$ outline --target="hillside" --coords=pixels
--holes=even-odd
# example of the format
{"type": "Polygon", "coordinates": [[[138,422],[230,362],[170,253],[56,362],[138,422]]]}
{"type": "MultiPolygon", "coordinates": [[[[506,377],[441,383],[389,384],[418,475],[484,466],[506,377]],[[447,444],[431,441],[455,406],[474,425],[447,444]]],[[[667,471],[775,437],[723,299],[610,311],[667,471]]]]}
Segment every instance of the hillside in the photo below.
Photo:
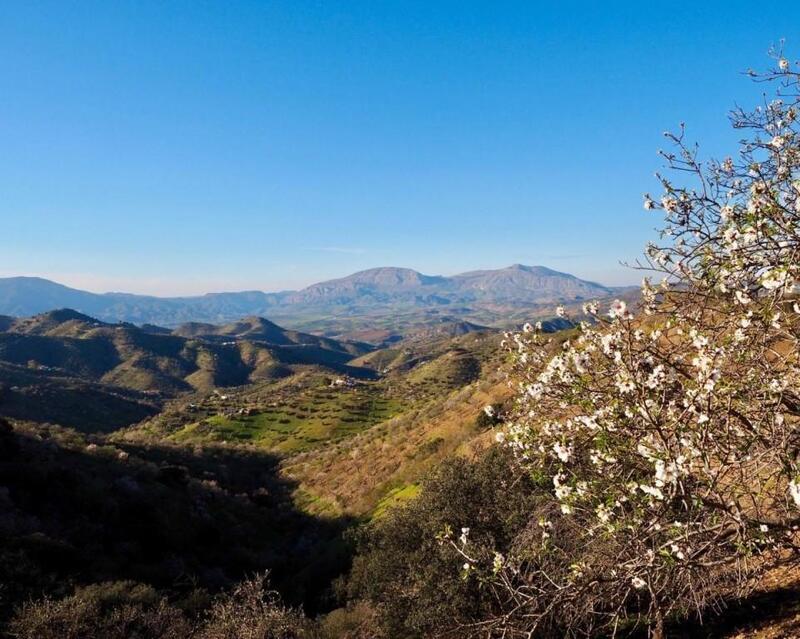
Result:
{"type": "MultiPolygon", "coordinates": [[[[69,524],[87,518],[85,499],[108,514],[118,507],[133,508],[144,499],[157,498],[177,509],[177,523],[168,526],[155,512],[143,511],[145,526],[113,533],[130,544],[166,543],[162,552],[150,552],[144,571],[126,568],[126,546],[105,549],[103,565],[84,557],[96,580],[108,575],[137,578],[167,586],[176,557],[199,576],[199,583],[211,588],[252,568],[272,568],[278,585],[291,602],[305,602],[312,611],[330,582],[348,563],[341,535],[356,522],[381,522],[419,494],[429,473],[451,458],[476,459],[494,441],[493,424],[481,410],[488,404],[507,405],[512,391],[507,382],[507,364],[497,331],[446,323],[443,332],[421,332],[405,340],[348,360],[352,370],[374,370],[375,379],[358,379],[318,367],[296,367],[283,377],[257,379],[223,390],[206,387],[179,392],[174,398],[160,398],[99,383],[81,382],[64,371],[0,363],[0,376],[9,376],[13,385],[41,383],[43,378],[68,378],[71,384],[81,383],[63,404],[46,394],[34,395],[50,410],[48,421],[69,426],[68,415],[88,398],[87,406],[102,406],[94,392],[105,397],[105,410],[121,419],[114,427],[101,427],[102,410],[94,412],[90,435],[79,435],[51,426],[15,422],[20,444],[39,469],[51,466],[54,473],[99,477],[113,486],[106,499],[60,496],[65,505],[57,516],[36,511],[43,524],[75,556],[83,557],[88,547],[74,536],[69,524]],[[244,551],[233,557],[223,558],[227,545],[235,540],[244,551]],[[184,551],[176,543],[181,536],[193,540],[184,551]],[[200,511],[187,509],[187,500],[203,505],[200,511]],[[224,576],[207,569],[212,566],[223,566],[224,576]],[[204,512],[213,513],[220,523],[210,523],[204,512]],[[145,533],[152,524],[159,530],[145,533]]],[[[108,325],[68,310],[10,322],[11,334],[32,339],[89,340],[108,331],[108,325]]],[[[195,325],[176,331],[192,335],[147,335],[223,348],[242,343],[257,345],[241,336],[280,337],[291,333],[266,320],[246,319],[224,326],[195,325]]],[[[739,627],[739,637],[780,637],[781,627],[754,625],[744,603],[725,621],[691,636],[728,636],[731,627],[739,627]]],[[[43,412],[25,396],[12,404],[29,412],[11,415],[16,419],[42,421],[43,412]]],[[[766,606],[781,605],[793,621],[796,609],[783,603],[785,595],[781,589],[759,596],[766,606]]],[[[21,537],[12,538],[27,553],[40,552],[21,537]]],[[[103,515],[116,526],[127,526],[125,516],[103,515]]],[[[556,335],[555,348],[572,334],[566,330],[556,335]]],[[[120,332],[129,336],[142,329],[122,325],[120,332]]],[[[69,566],[57,566],[63,579],[73,574],[69,566]]],[[[27,506],[18,506],[17,518],[28,515],[27,506]]],[[[686,627],[678,626],[674,636],[688,636],[686,627]]]]}
{"type": "Polygon", "coordinates": [[[36,409],[21,410],[22,397],[49,397],[37,416],[42,420],[50,419],[66,425],[107,430],[136,421],[154,413],[154,406],[139,406],[142,395],[131,395],[129,391],[145,392],[153,401],[185,392],[242,385],[256,381],[282,378],[309,367],[358,376],[372,376],[372,371],[347,366],[351,358],[369,352],[366,345],[345,343],[283,329],[261,318],[250,318],[232,326],[196,328],[173,334],[142,329],[130,324],[108,324],[72,310],[62,309],[27,318],[6,320],[0,333],[0,382],[13,391],[0,404],[0,414],[35,419],[36,409]],[[85,400],[81,411],[65,414],[65,406],[78,404],[81,394],[85,400]],[[109,413],[104,425],[97,423],[106,408],[109,413]]]}
{"type": "Polygon", "coordinates": [[[297,331],[285,329],[262,317],[251,316],[222,325],[195,322],[183,324],[172,331],[173,335],[189,338],[198,337],[208,340],[230,341],[232,339],[243,339],[267,343],[272,346],[293,347],[311,347],[352,356],[358,356],[374,349],[370,344],[335,340],[297,331]]]}
{"type": "Polygon", "coordinates": [[[300,507],[309,512],[328,515],[367,514],[381,507],[400,487],[417,483],[429,468],[484,432],[477,421],[485,404],[507,397],[498,333],[486,330],[453,337],[424,337],[355,358],[350,364],[381,373],[378,379],[333,378],[312,370],[280,380],[258,382],[220,393],[197,393],[171,401],[161,414],[112,436],[119,445],[135,442],[166,442],[180,446],[212,445],[253,447],[281,456],[282,473],[298,486],[295,496],[300,507]]]}
{"type": "Polygon", "coordinates": [[[17,365],[0,361],[0,415],[10,418],[42,423],[52,423],[88,432],[110,432],[153,416],[164,407],[159,396],[105,383],[93,382],[68,373],[36,365],[17,365]]]}

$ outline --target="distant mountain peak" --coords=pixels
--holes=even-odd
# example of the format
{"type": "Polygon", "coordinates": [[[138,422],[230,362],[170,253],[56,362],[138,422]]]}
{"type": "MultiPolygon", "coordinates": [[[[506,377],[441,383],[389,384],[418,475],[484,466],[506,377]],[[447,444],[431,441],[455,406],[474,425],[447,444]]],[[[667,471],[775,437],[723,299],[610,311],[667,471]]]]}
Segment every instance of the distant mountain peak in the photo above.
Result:
{"type": "Polygon", "coordinates": [[[377,267],[360,271],[344,277],[326,281],[306,287],[305,291],[317,287],[349,282],[368,283],[387,286],[392,285],[425,284],[431,282],[437,282],[445,278],[438,276],[428,276],[410,268],[396,267],[377,267]]]}
{"type": "Polygon", "coordinates": [[[537,272],[558,273],[557,271],[541,265],[527,265],[516,263],[507,268],[509,269],[525,271],[526,272],[537,272]]]}

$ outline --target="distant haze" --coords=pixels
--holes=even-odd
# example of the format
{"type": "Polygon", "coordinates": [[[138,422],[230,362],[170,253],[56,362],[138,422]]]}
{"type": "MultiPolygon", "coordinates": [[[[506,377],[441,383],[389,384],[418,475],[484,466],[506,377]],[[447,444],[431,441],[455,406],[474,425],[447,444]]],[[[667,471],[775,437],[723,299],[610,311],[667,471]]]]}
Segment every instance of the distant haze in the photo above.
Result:
{"type": "MultiPolygon", "coordinates": [[[[50,280],[74,288],[99,294],[120,292],[148,296],[171,297],[197,296],[209,293],[248,291],[278,292],[301,289],[323,280],[347,276],[349,271],[317,277],[306,275],[283,273],[278,269],[257,277],[245,274],[228,277],[200,276],[183,278],[173,277],[144,277],[68,272],[20,272],[0,269],[0,279],[19,277],[30,277],[50,280]]],[[[608,268],[596,268],[579,271],[564,269],[583,279],[601,282],[609,286],[630,286],[638,284],[642,276],[632,269],[608,268]]],[[[438,274],[448,276],[457,275],[460,271],[449,269],[438,274]]]]}
{"type": "Polygon", "coordinates": [[[122,321],[173,326],[187,321],[224,322],[247,316],[285,317],[314,316],[350,316],[389,315],[401,313],[450,314],[464,319],[481,310],[493,313],[606,297],[615,293],[614,288],[545,267],[516,264],[502,269],[470,271],[452,276],[426,275],[411,269],[388,267],[369,269],[341,278],[321,282],[295,291],[267,292],[256,290],[233,292],[212,292],[192,297],[161,297],[134,295],[124,292],[99,294],[67,287],[47,279],[22,277],[0,279],[0,315],[27,316],[55,309],[70,308],[106,321],[122,321]]]}

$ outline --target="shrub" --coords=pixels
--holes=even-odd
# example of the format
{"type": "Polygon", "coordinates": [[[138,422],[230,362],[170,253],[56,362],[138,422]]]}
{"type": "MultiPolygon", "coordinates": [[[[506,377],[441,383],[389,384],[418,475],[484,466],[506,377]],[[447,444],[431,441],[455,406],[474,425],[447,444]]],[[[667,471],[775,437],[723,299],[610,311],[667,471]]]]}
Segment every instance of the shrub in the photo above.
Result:
{"type": "Polygon", "coordinates": [[[197,635],[198,639],[296,639],[304,637],[310,637],[313,629],[309,621],[305,619],[301,611],[283,606],[277,592],[266,589],[266,575],[254,577],[241,583],[231,592],[218,597],[209,611],[203,627],[197,635]]]}
{"type": "Polygon", "coordinates": [[[206,595],[198,590],[182,601],[183,610],[171,604],[152,587],[134,582],[106,582],[76,589],[73,595],[59,600],[48,598],[24,604],[9,625],[9,635],[21,639],[176,639],[297,639],[316,636],[316,626],[304,617],[301,611],[285,607],[276,592],[266,589],[266,576],[258,576],[241,583],[230,592],[218,595],[210,607],[196,620],[189,619],[187,613],[197,615],[207,603],[206,595]]]}
{"type": "Polygon", "coordinates": [[[326,615],[320,622],[319,635],[320,639],[383,639],[385,635],[380,630],[376,611],[365,602],[358,602],[348,607],[337,609],[326,615]]]}
{"type": "Polygon", "coordinates": [[[542,491],[524,476],[514,485],[507,471],[509,462],[506,451],[494,448],[476,463],[461,459],[446,460],[425,480],[421,494],[414,500],[392,510],[361,533],[351,575],[346,590],[351,598],[360,597],[370,601],[378,612],[382,626],[390,637],[416,637],[451,630],[460,624],[471,624],[497,612],[501,609],[494,589],[484,588],[475,581],[454,577],[463,561],[437,536],[447,526],[472,526],[471,537],[488,547],[506,546],[524,526],[542,491]]]}
{"type": "Polygon", "coordinates": [[[9,631],[10,635],[19,639],[85,639],[91,637],[102,637],[106,639],[160,639],[167,636],[173,639],[187,638],[191,636],[191,626],[179,610],[168,603],[151,588],[134,582],[107,582],[77,589],[73,595],[60,600],[46,599],[24,604],[10,624],[9,631]]]}

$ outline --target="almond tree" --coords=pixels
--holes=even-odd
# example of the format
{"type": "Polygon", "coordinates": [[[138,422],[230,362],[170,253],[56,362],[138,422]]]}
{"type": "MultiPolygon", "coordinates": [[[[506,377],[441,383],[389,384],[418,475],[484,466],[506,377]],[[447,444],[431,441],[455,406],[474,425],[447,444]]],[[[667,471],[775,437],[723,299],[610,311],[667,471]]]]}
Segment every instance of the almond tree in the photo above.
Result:
{"type": "Polygon", "coordinates": [[[533,325],[506,338],[516,357],[517,408],[497,439],[514,450],[518,469],[533,476],[549,495],[511,548],[493,549],[472,541],[466,528],[458,539],[445,536],[461,556],[464,578],[482,579],[494,591],[504,613],[471,630],[483,636],[537,636],[556,626],[577,634],[646,624],[659,637],[667,615],[706,610],[719,599],[743,594],[753,586],[759,571],[779,561],[798,561],[800,513],[800,367],[798,363],[800,252],[800,68],[776,52],[776,69],[752,77],[775,88],[775,98],[750,112],[734,111],[731,124],[745,133],[737,157],[701,163],[696,147],[686,144],[683,131],[668,136],[676,149],[661,154],[684,187],[661,175],[662,198],[645,197],[645,209],[663,213],[660,244],[650,245],[638,266],[662,278],[657,286],[643,280],[640,303],[634,310],[618,299],[606,313],[588,303],[577,335],[558,346],[533,325]]]}

